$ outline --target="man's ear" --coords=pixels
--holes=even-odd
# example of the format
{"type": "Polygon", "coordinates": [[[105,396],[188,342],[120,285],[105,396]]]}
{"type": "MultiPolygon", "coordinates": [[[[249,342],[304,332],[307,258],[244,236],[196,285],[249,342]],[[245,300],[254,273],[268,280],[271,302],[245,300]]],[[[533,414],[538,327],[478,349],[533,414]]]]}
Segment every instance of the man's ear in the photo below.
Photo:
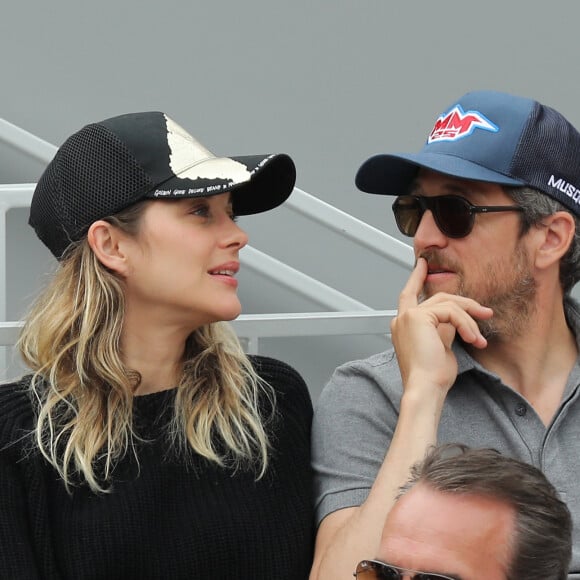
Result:
{"type": "Polygon", "coordinates": [[[128,270],[128,266],[127,257],[124,250],[124,242],[126,235],[120,230],[111,224],[103,220],[96,220],[89,228],[87,235],[87,240],[92,250],[99,261],[109,269],[125,277],[128,270]]]}
{"type": "Polygon", "coordinates": [[[575,232],[575,221],[573,217],[569,212],[563,211],[559,211],[542,219],[541,222],[544,227],[538,228],[542,233],[541,243],[538,247],[536,257],[536,265],[541,268],[545,268],[555,262],[558,262],[566,253],[573,241],[575,232]]]}

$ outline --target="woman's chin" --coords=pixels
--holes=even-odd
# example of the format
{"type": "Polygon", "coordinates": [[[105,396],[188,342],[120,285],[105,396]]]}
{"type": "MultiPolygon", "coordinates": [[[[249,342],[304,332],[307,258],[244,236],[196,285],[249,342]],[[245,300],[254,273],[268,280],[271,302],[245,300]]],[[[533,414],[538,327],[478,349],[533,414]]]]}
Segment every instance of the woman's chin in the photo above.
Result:
{"type": "Polygon", "coordinates": [[[217,313],[215,322],[222,321],[231,321],[237,318],[241,314],[242,310],[241,304],[236,305],[238,306],[234,305],[228,308],[224,308],[221,312],[217,313]]]}

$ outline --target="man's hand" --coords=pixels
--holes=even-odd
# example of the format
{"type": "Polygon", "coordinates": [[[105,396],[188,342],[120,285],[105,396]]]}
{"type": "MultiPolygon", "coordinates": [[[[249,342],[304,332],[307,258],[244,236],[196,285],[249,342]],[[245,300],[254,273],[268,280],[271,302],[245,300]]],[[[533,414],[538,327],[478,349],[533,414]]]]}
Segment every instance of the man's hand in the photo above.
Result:
{"type": "Polygon", "coordinates": [[[415,267],[400,295],[398,314],[391,323],[392,340],[397,356],[404,387],[443,389],[446,395],[457,377],[457,362],[451,348],[456,332],[467,343],[479,348],[484,348],[487,344],[477,325],[476,319],[488,319],[494,314],[492,310],[469,298],[443,293],[439,293],[419,304],[419,299],[428,270],[426,259],[419,258],[415,267]]]}

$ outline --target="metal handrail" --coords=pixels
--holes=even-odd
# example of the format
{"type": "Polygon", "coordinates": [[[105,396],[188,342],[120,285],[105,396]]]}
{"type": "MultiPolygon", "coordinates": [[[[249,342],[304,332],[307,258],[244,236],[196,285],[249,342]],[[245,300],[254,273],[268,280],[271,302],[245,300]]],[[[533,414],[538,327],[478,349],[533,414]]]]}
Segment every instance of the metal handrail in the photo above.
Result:
{"type": "Polygon", "coordinates": [[[34,189],[37,184],[31,183],[18,183],[14,184],[0,184],[0,206],[6,211],[13,208],[25,208],[30,206],[34,189]]]}
{"type": "Polygon", "coordinates": [[[17,126],[1,118],[0,119],[0,140],[13,146],[25,153],[44,163],[48,164],[55,154],[57,149],[56,146],[17,126]]]}
{"type": "MultiPolygon", "coordinates": [[[[253,314],[242,315],[230,323],[238,336],[251,341],[260,338],[313,336],[370,335],[385,335],[390,336],[389,329],[390,322],[397,312],[396,310],[378,310],[376,311],[319,312],[299,313],[253,314]]],[[[20,331],[23,325],[22,321],[0,322],[0,346],[11,346],[16,343],[20,331]]]]}
{"type": "Polygon", "coordinates": [[[374,227],[300,189],[295,188],[292,194],[285,203],[284,206],[360,245],[387,259],[404,267],[412,268],[414,261],[414,256],[412,247],[374,227]]]}

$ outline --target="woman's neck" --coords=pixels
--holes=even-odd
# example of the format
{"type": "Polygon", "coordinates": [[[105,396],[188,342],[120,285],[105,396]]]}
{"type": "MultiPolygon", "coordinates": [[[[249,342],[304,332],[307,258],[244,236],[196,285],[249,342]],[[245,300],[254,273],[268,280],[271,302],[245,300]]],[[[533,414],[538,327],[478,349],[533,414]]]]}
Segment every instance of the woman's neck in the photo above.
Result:
{"type": "Polygon", "coordinates": [[[176,387],[181,377],[183,355],[187,336],[183,330],[165,328],[157,326],[148,330],[141,325],[137,329],[125,328],[122,335],[121,344],[121,351],[124,364],[130,369],[139,373],[141,380],[134,394],[141,395],[169,389],[176,387]]]}

